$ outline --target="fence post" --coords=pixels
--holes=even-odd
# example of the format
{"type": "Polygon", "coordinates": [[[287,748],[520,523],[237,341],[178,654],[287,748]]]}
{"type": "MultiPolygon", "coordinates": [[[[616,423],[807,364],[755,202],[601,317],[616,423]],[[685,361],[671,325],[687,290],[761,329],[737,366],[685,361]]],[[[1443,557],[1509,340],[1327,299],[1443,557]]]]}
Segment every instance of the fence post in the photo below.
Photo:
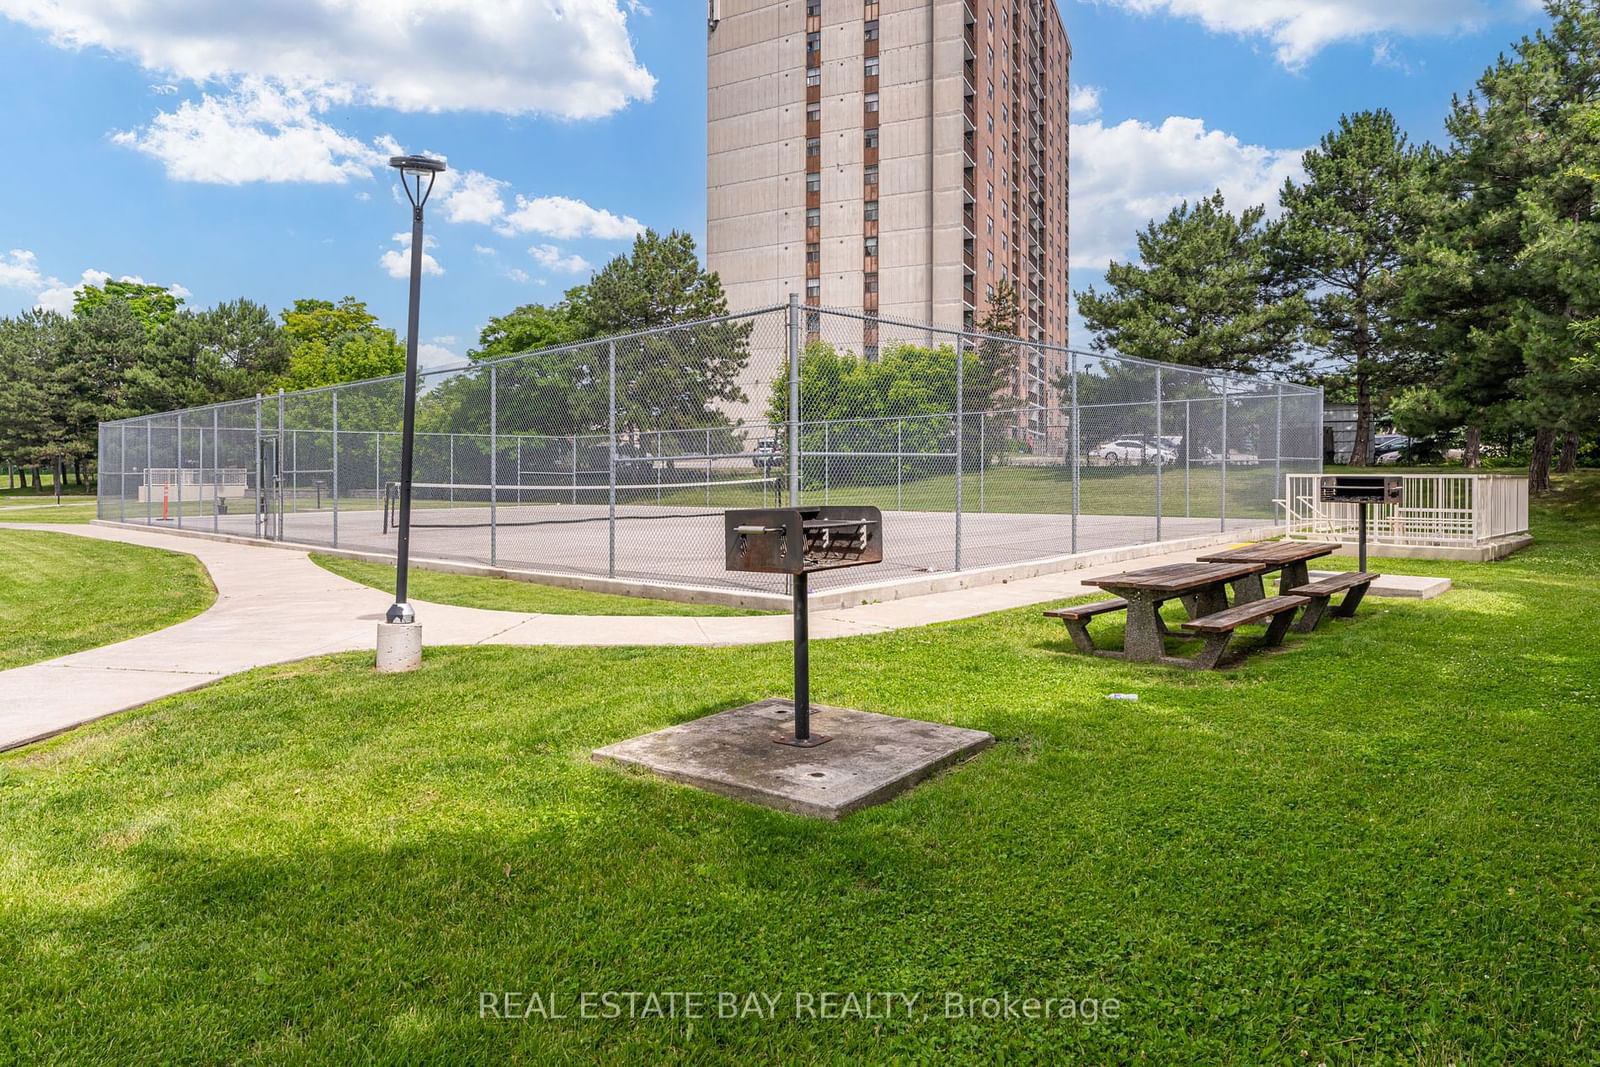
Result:
{"type": "Polygon", "coordinates": [[[1282,464],[1282,407],[1283,391],[1281,382],[1276,384],[1275,407],[1274,490],[1275,496],[1281,495],[1285,503],[1285,517],[1287,517],[1287,493],[1283,483],[1282,464]]]}
{"type": "Polygon", "coordinates": [[[1165,445],[1163,427],[1163,381],[1161,368],[1157,365],[1156,372],[1155,437],[1156,455],[1155,508],[1155,523],[1156,539],[1159,543],[1163,538],[1163,517],[1164,509],[1163,486],[1164,456],[1165,445]]]}
{"type": "Polygon", "coordinates": [[[262,394],[257,393],[255,398],[254,421],[254,459],[256,495],[254,513],[255,517],[253,525],[255,535],[259,540],[263,535],[262,525],[263,519],[264,496],[262,483],[261,442],[262,394]]]}
{"type": "Polygon", "coordinates": [[[1185,499],[1185,519],[1192,518],[1191,479],[1192,444],[1191,429],[1192,398],[1184,400],[1184,477],[1185,499]]]}
{"type": "Polygon", "coordinates": [[[964,446],[964,384],[965,336],[961,336],[956,347],[955,401],[956,405],[955,446],[956,462],[955,496],[954,569],[959,571],[962,565],[964,446]]]}
{"type": "Polygon", "coordinates": [[[380,502],[384,502],[386,507],[384,488],[381,475],[381,444],[383,431],[377,430],[373,432],[374,438],[374,468],[375,472],[374,491],[374,500],[380,502]]]}
{"type": "Polygon", "coordinates": [[[448,497],[450,503],[454,504],[454,491],[456,479],[455,474],[455,442],[456,434],[452,432],[447,435],[448,465],[449,484],[448,497]]]}
{"type": "Polygon", "coordinates": [[[523,501],[522,487],[523,459],[523,436],[518,434],[516,442],[516,478],[517,504],[521,505],[523,501]]]}
{"type": "Polygon", "coordinates": [[[578,438],[575,433],[571,438],[570,458],[571,462],[571,503],[574,507],[577,503],[578,481],[578,438]]]}
{"type": "Polygon", "coordinates": [[[497,566],[497,471],[498,467],[497,416],[497,365],[491,364],[489,370],[489,450],[490,522],[489,526],[490,542],[490,566],[497,566]]]}
{"type": "Polygon", "coordinates": [[[897,422],[896,452],[897,478],[896,510],[903,510],[903,426],[904,420],[900,418],[897,422]]]}
{"type": "Polygon", "coordinates": [[[183,414],[180,410],[177,414],[176,445],[175,454],[177,489],[176,527],[182,529],[184,472],[183,465],[183,414]]]}
{"type": "Polygon", "coordinates": [[[706,457],[706,504],[709,508],[711,502],[711,484],[713,477],[713,468],[711,456],[711,431],[709,427],[705,430],[705,445],[704,450],[706,457]]]}
{"type": "Polygon", "coordinates": [[[1222,381],[1222,402],[1221,431],[1222,441],[1219,484],[1219,530],[1225,532],[1227,528],[1227,480],[1229,449],[1228,418],[1229,411],[1228,380],[1225,372],[1222,381]]]}
{"type": "Polygon", "coordinates": [[[800,422],[801,373],[800,362],[800,322],[799,297],[797,293],[789,293],[788,321],[789,402],[788,406],[789,466],[790,470],[788,507],[794,508],[799,506],[801,487],[800,461],[801,457],[800,422]]]}
{"type": "Polygon", "coordinates": [[[275,528],[275,540],[284,540],[284,506],[282,490],[282,446],[285,433],[285,391],[280,387],[278,394],[277,443],[275,447],[275,466],[277,517],[275,528]]]}
{"type": "Polygon", "coordinates": [[[823,451],[824,465],[824,506],[829,505],[831,493],[831,421],[824,421],[823,425],[824,433],[823,451]]]}
{"type": "Polygon", "coordinates": [[[339,524],[339,443],[338,402],[339,390],[334,389],[331,394],[332,414],[331,483],[332,507],[332,539],[333,547],[338,548],[339,524]]]}
{"type": "Polygon", "coordinates": [[[126,465],[126,436],[127,438],[125,421],[120,427],[120,457],[118,465],[119,479],[119,522],[125,522],[126,465]]]}
{"type": "Polygon", "coordinates": [[[1069,448],[1071,467],[1072,500],[1071,505],[1071,552],[1075,555],[1079,550],[1079,518],[1081,507],[1080,436],[1081,438],[1077,366],[1077,352],[1069,352],[1070,435],[1069,448]]]}
{"type": "MultiPolygon", "coordinates": [[[[611,340],[608,344],[608,561],[608,577],[616,577],[616,566],[617,423],[616,416],[616,351],[615,342],[611,340]]],[[[519,438],[519,467],[520,463],[520,442],[519,438]]]]}

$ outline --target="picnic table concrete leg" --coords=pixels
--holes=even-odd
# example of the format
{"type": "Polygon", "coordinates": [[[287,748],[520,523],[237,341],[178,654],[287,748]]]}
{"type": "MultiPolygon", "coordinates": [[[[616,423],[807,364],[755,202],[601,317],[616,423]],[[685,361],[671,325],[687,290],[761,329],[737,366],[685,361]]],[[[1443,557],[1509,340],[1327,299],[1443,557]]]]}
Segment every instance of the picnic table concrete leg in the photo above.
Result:
{"type": "Polygon", "coordinates": [[[1128,602],[1125,630],[1124,652],[1127,660],[1139,662],[1156,662],[1164,655],[1162,625],[1158,617],[1159,603],[1153,596],[1136,594],[1127,596],[1128,602]]]}
{"type": "Polygon", "coordinates": [[[1256,602],[1266,599],[1262,574],[1258,573],[1239,578],[1233,583],[1235,594],[1234,605],[1242,605],[1256,602]]]}
{"type": "Polygon", "coordinates": [[[1229,647],[1232,633],[1207,634],[1204,647],[1194,659],[1182,664],[1196,670],[1212,670],[1217,668],[1221,663],[1229,647]]]}
{"type": "Polygon", "coordinates": [[[1365,595],[1371,583],[1354,586],[1346,595],[1342,603],[1336,610],[1336,616],[1344,618],[1353,617],[1365,595]]]}
{"type": "Polygon", "coordinates": [[[1308,561],[1299,561],[1287,564],[1283,567],[1280,578],[1279,591],[1280,595],[1310,583],[1308,561]]]}
{"type": "Polygon", "coordinates": [[[1190,617],[1198,618],[1226,610],[1228,606],[1225,583],[1218,583],[1202,589],[1193,594],[1194,602],[1194,609],[1190,617]]]}
{"type": "Polygon", "coordinates": [[[1295,633],[1308,634],[1314,632],[1321,623],[1327,611],[1331,598],[1327,597],[1314,597],[1305,607],[1300,615],[1299,621],[1294,624],[1295,633]]]}
{"type": "Polygon", "coordinates": [[[1079,652],[1092,655],[1097,653],[1097,649],[1087,629],[1087,624],[1085,620],[1077,619],[1064,619],[1063,621],[1074,645],[1079,652]]]}
{"type": "Polygon", "coordinates": [[[1285,637],[1294,618],[1295,612],[1291,610],[1281,612],[1273,617],[1268,627],[1262,647],[1267,648],[1279,647],[1283,644],[1285,637]]]}

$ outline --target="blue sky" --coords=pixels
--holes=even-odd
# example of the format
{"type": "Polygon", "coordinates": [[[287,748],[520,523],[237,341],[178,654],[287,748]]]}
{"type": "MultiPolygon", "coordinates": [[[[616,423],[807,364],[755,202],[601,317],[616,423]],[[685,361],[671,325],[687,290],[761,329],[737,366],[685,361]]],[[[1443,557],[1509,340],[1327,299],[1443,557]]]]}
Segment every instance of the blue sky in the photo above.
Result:
{"type": "MultiPolygon", "coordinates": [[[[0,0],[0,138],[12,163],[0,175],[0,314],[70,301],[72,287],[110,273],[176,287],[195,306],[245,296],[278,309],[300,296],[361,297],[391,326],[404,323],[404,235],[410,224],[381,161],[396,148],[447,155],[453,183],[429,204],[431,274],[424,287],[425,360],[443,364],[472,346],[486,318],[525,302],[550,300],[627,245],[637,226],[704,232],[704,4],[696,0],[362,0],[238,0],[223,6],[204,0],[0,0]]],[[[1236,204],[1266,201],[1341,112],[1388,106],[1418,140],[1439,140],[1452,93],[1464,91],[1503,48],[1544,21],[1528,0],[1060,0],[1074,44],[1073,286],[1095,283],[1108,257],[1126,257],[1136,228],[1177,202],[1221,187],[1236,204]]]]}

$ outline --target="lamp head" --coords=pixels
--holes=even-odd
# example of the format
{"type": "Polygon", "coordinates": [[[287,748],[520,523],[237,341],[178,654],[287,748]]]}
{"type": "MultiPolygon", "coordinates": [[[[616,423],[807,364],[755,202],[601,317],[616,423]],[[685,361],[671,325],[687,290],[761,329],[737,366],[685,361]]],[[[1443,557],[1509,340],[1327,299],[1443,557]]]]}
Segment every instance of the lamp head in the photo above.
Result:
{"type": "Polygon", "coordinates": [[[447,169],[443,161],[420,155],[391,156],[390,166],[400,172],[402,186],[414,207],[420,209],[427,200],[437,175],[447,169]]]}

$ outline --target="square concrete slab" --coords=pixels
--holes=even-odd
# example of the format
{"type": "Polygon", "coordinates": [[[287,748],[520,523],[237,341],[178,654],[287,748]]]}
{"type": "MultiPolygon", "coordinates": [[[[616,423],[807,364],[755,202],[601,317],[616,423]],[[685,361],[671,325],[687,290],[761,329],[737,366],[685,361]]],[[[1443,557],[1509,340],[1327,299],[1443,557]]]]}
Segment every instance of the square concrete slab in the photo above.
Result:
{"type": "MultiPolygon", "coordinates": [[[[1368,590],[1368,596],[1428,600],[1441,596],[1452,588],[1452,580],[1444,578],[1383,574],[1368,590]]],[[[1309,571],[1309,577],[1313,582],[1342,573],[1333,571],[1309,571]]],[[[1369,570],[1381,570],[1381,562],[1369,559],[1369,570]]]]}
{"type": "Polygon", "coordinates": [[[793,703],[785,699],[769,699],[594,750],[592,759],[646,770],[665,778],[727,796],[800,815],[837,820],[857,810],[887,801],[948,765],[971,756],[994,743],[990,733],[860,711],[812,705],[811,731],[831,736],[832,741],[812,749],[774,743],[774,737],[793,731],[793,703]]]}

